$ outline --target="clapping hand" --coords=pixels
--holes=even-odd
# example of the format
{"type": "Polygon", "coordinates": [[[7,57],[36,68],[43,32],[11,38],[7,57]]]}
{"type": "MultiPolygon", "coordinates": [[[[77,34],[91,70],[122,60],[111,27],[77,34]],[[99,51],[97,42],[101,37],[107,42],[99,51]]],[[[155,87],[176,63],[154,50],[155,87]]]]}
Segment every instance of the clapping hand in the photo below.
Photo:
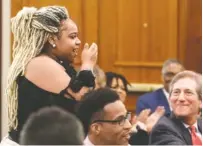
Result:
{"type": "Polygon", "coordinates": [[[96,63],[97,62],[98,50],[97,44],[93,43],[92,44],[89,48],[89,46],[87,42],[84,46],[84,48],[81,55],[82,65],[82,69],[92,69],[96,63]]]}
{"type": "Polygon", "coordinates": [[[133,126],[133,131],[137,131],[136,127],[138,126],[143,130],[147,131],[148,133],[151,132],[152,129],[159,119],[164,115],[165,111],[164,107],[162,106],[158,106],[154,112],[152,114],[150,109],[148,109],[142,110],[140,114],[139,115],[132,118],[131,122],[133,126]],[[151,112],[151,116],[150,114],[151,112]]]}

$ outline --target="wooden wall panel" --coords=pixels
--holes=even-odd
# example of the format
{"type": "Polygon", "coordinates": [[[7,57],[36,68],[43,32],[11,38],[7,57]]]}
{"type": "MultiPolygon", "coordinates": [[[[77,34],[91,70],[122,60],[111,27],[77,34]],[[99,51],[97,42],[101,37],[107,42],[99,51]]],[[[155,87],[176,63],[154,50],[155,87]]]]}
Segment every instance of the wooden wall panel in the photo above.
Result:
{"type": "Polygon", "coordinates": [[[142,83],[146,82],[151,83],[161,83],[160,72],[163,61],[169,58],[177,58],[177,5],[177,0],[152,0],[118,0],[114,1],[102,0],[99,5],[99,25],[100,23],[99,31],[99,44],[101,52],[100,53],[100,61],[101,67],[107,70],[112,70],[123,74],[128,77],[131,82],[142,83]]]}
{"type": "Polygon", "coordinates": [[[184,64],[187,69],[196,71],[200,73],[202,73],[202,0],[192,0],[194,1],[188,0],[180,0],[178,1],[179,7],[179,14],[178,19],[179,17],[178,27],[179,25],[178,32],[179,33],[178,40],[179,40],[178,45],[179,51],[178,55],[180,59],[184,64]]]}
{"type": "Polygon", "coordinates": [[[187,40],[186,45],[187,45],[186,49],[185,58],[185,64],[186,68],[202,73],[202,0],[192,0],[194,1],[188,0],[188,6],[189,4],[188,13],[188,18],[186,23],[187,25],[187,40]]]}

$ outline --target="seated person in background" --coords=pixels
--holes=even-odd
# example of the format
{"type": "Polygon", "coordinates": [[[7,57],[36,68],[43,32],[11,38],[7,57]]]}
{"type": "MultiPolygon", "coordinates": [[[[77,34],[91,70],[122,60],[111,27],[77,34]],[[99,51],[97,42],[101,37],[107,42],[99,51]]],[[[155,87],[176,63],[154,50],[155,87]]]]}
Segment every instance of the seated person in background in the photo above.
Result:
{"type": "Polygon", "coordinates": [[[20,144],[23,145],[81,145],[83,144],[84,136],[83,128],[80,121],[72,114],[58,107],[45,107],[47,108],[43,108],[36,112],[31,115],[26,122],[20,134],[20,144]]]}
{"type": "MultiPolygon", "coordinates": [[[[128,145],[130,138],[133,145],[140,144],[148,144],[148,136],[147,132],[140,129],[136,129],[136,133],[131,133],[135,131],[132,127],[130,120],[131,120],[130,113],[128,113],[123,103],[120,99],[118,94],[114,91],[108,88],[101,88],[90,92],[86,94],[81,101],[78,106],[76,114],[82,122],[85,130],[86,138],[84,142],[85,145],[128,145]]],[[[153,116],[150,121],[156,122],[161,116],[160,111],[153,116]]],[[[154,125],[151,123],[152,127],[154,125]]]]}
{"type": "Polygon", "coordinates": [[[106,86],[114,90],[118,93],[120,98],[122,101],[123,102],[124,102],[127,96],[128,90],[127,85],[130,85],[126,78],[122,75],[114,72],[106,72],[106,86]]]}
{"type": "Polygon", "coordinates": [[[202,145],[201,137],[202,135],[202,121],[199,117],[199,111],[202,106],[202,77],[201,75],[191,71],[184,71],[177,74],[173,79],[170,85],[169,99],[172,107],[172,111],[171,117],[162,117],[157,123],[152,130],[150,137],[150,144],[155,145],[202,145]]]}
{"type": "Polygon", "coordinates": [[[138,115],[141,111],[145,109],[150,109],[153,113],[158,106],[164,106],[165,110],[166,110],[165,115],[170,115],[171,111],[170,106],[168,100],[169,89],[169,85],[174,76],[178,73],[184,70],[184,68],[180,62],[174,59],[169,59],[165,61],[162,68],[162,73],[163,85],[164,87],[153,92],[149,93],[147,93],[139,97],[136,104],[136,115],[138,115]]]}
{"type": "Polygon", "coordinates": [[[95,78],[95,89],[102,88],[100,87],[105,87],[106,85],[106,77],[104,71],[97,65],[95,65],[93,69],[93,71],[95,78]]]}

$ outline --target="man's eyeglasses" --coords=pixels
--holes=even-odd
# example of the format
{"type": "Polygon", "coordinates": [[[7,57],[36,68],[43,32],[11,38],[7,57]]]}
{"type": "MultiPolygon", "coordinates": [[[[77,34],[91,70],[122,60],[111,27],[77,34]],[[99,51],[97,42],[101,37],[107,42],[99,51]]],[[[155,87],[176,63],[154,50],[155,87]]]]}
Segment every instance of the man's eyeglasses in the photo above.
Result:
{"type": "Polygon", "coordinates": [[[121,126],[123,126],[125,124],[126,120],[129,120],[130,122],[131,118],[131,113],[129,112],[127,112],[126,116],[120,117],[118,119],[114,120],[96,120],[92,122],[92,124],[95,123],[99,122],[108,123],[117,124],[117,123],[121,126]]]}

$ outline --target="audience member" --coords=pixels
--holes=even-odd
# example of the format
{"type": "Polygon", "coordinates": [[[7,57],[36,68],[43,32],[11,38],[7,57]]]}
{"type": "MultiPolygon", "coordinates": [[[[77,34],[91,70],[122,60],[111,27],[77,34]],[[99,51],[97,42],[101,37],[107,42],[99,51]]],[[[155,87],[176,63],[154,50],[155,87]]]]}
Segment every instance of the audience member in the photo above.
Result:
{"type": "Polygon", "coordinates": [[[82,145],[83,143],[84,137],[83,128],[79,120],[72,114],[60,108],[56,107],[47,107],[41,109],[35,113],[32,114],[28,119],[24,125],[22,130],[20,134],[20,144],[25,145],[82,145]]]}
{"type": "MultiPolygon", "coordinates": [[[[135,130],[138,126],[137,126],[132,129],[132,126],[130,122],[131,118],[130,113],[128,113],[123,103],[120,99],[119,95],[114,91],[108,88],[101,88],[90,92],[86,94],[81,101],[78,106],[76,114],[82,122],[85,130],[86,138],[84,142],[85,145],[128,145],[130,139],[131,144],[135,145],[138,144],[148,144],[148,133],[140,127],[135,130]]],[[[157,121],[163,114],[159,111],[155,114],[151,114],[155,117],[151,116],[151,121],[157,121]]]]}
{"type": "Polygon", "coordinates": [[[126,78],[121,74],[120,74],[113,72],[106,72],[106,86],[116,91],[119,95],[120,99],[124,102],[127,96],[128,90],[127,85],[130,85],[126,78]]]}
{"type": "Polygon", "coordinates": [[[93,72],[95,76],[95,89],[101,88],[106,86],[106,77],[104,71],[97,65],[96,64],[93,70],[93,72]]]}
{"type": "Polygon", "coordinates": [[[82,122],[83,123],[86,136],[87,136],[84,142],[85,145],[128,145],[128,141],[130,137],[131,127],[132,127],[129,121],[130,116],[121,100],[119,98],[118,94],[110,89],[106,88],[100,88],[96,90],[86,94],[83,98],[79,105],[78,109],[76,113],[79,118],[82,122]]]}
{"type": "Polygon", "coordinates": [[[171,111],[171,108],[168,101],[169,95],[169,85],[174,76],[178,73],[184,70],[184,68],[180,62],[174,59],[169,59],[165,61],[162,68],[162,73],[163,85],[164,87],[154,91],[155,92],[147,93],[139,97],[136,104],[136,115],[138,115],[141,111],[145,109],[150,109],[153,113],[158,106],[164,106],[166,113],[165,111],[165,115],[170,115],[171,111]]]}
{"type": "Polygon", "coordinates": [[[81,70],[78,74],[71,64],[72,64],[76,56],[81,43],[78,37],[78,29],[75,23],[71,20],[65,7],[55,6],[49,6],[38,9],[31,7],[25,7],[13,18],[11,20],[12,31],[14,36],[13,51],[13,61],[8,74],[7,88],[6,92],[8,99],[9,130],[9,138],[3,140],[18,142],[20,132],[25,122],[30,114],[43,107],[53,105],[59,106],[71,112],[74,112],[74,106],[84,93],[87,92],[89,87],[94,87],[95,82],[92,72],[94,66],[97,60],[97,45],[93,43],[90,47],[87,43],[82,51],[81,58],[82,61],[81,70]]]}
{"type": "Polygon", "coordinates": [[[202,76],[192,71],[184,71],[177,74],[173,79],[170,85],[169,99],[171,104],[172,110],[173,111],[171,117],[164,117],[160,118],[160,119],[152,130],[150,137],[150,144],[157,145],[202,145],[201,137],[202,135],[202,121],[199,117],[199,111],[202,107],[202,76]]]}

